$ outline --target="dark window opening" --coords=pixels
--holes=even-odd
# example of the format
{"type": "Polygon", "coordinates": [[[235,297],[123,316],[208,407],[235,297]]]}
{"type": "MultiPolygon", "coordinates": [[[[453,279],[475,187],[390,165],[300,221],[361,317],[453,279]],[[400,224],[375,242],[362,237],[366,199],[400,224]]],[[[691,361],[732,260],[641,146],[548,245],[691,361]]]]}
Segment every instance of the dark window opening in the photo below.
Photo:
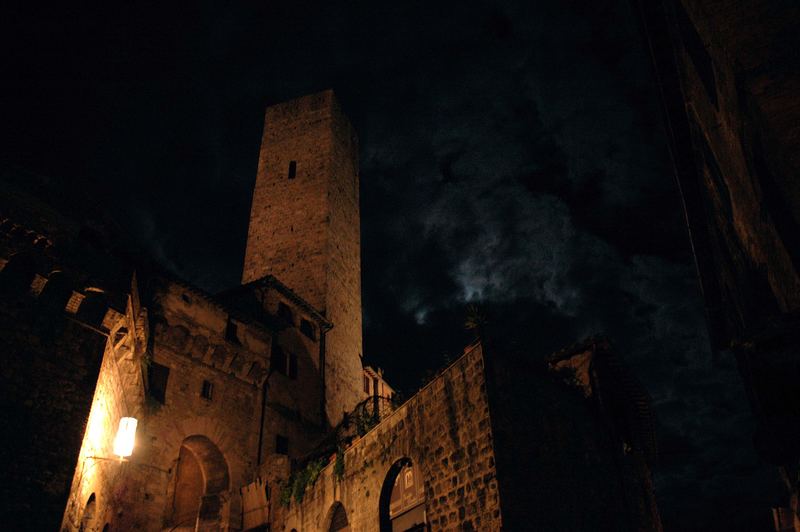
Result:
{"type": "Polygon", "coordinates": [[[364,392],[368,394],[370,393],[370,380],[368,376],[366,375],[364,375],[364,392]]]}
{"type": "Polygon", "coordinates": [[[308,320],[302,318],[300,326],[300,331],[306,336],[312,340],[316,340],[315,332],[313,324],[308,320]]]}
{"type": "Polygon", "coordinates": [[[225,334],[225,339],[230,342],[237,344],[241,343],[238,336],[238,328],[236,323],[232,319],[228,318],[225,334]]]}
{"type": "Polygon", "coordinates": [[[181,299],[186,303],[190,305],[192,304],[192,301],[190,297],[185,293],[181,295],[181,299]]]}
{"type": "Polygon", "coordinates": [[[165,404],[166,391],[170,368],[154,362],[152,361],[148,367],[148,395],[161,404],[165,404]]]}
{"type": "Polygon", "coordinates": [[[285,353],[282,348],[278,345],[277,340],[273,337],[271,356],[271,369],[285,375],[287,372],[287,358],[285,353]]]}
{"type": "Polygon", "coordinates": [[[276,454],[280,454],[287,455],[289,454],[289,442],[288,438],[282,435],[278,434],[276,437],[276,454]]]}
{"type": "Polygon", "coordinates": [[[298,369],[298,358],[294,353],[290,353],[288,359],[288,376],[293,379],[297,379],[298,369]]]}
{"type": "Polygon", "coordinates": [[[213,396],[213,383],[204,379],[202,386],[201,395],[204,399],[211,400],[213,396]]]}
{"type": "Polygon", "coordinates": [[[282,319],[289,324],[293,324],[294,322],[293,314],[289,306],[282,302],[280,302],[278,306],[278,316],[282,319]]]}
{"type": "Polygon", "coordinates": [[[296,161],[290,161],[288,171],[288,179],[294,179],[296,176],[296,161]]]}
{"type": "Polygon", "coordinates": [[[717,92],[714,68],[712,59],[708,52],[702,39],[693,23],[681,4],[681,2],[675,2],[676,6],[678,25],[680,29],[684,46],[706,91],[708,97],[714,106],[718,107],[717,98],[717,92]]]}
{"type": "Polygon", "coordinates": [[[331,518],[331,523],[329,528],[329,532],[337,532],[345,530],[350,530],[349,524],[346,512],[342,504],[337,502],[331,518]]]}

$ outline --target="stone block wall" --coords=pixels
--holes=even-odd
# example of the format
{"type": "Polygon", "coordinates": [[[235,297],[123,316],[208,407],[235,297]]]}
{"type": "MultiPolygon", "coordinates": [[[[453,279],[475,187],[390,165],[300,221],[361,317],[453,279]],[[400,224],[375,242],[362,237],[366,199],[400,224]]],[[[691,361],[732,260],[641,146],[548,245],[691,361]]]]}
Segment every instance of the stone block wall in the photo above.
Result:
{"type": "Polygon", "coordinates": [[[335,327],[327,334],[325,363],[326,407],[330,423],[334,425],[364,397],[361,388],[362,339],[358,146],[356,136],[348,120],[342,113],[332,91],[326,91],[267,108],[256,182],[253,197],[242,281],[247,283],[268,275],[274,276],[327,318],[335,327]]]}
{"type": "MultiPolygon", "coordinates": [[[[107,340],[82,443],[75,467],[72,485],[61,525],[61,530],[99,530],[106,524],[114,523],[116,527],[136,528],[147,523],[141,519],[134,494],[135,487],[144,487],[135,483],[139,475],[136,463],[125,462],[113,455],[113,444],[121,417],[134,417],[141,421],[144,405],[144,388],[141,360],[135,353],[133,336],[126,328],[129,316],[119,316],[107,340]]],[[[136,444],[141,445],[142,439],[140,435],[136,444]]]]}
{"type": "Polygon", "coordinates": [[[343,505],[352,531],[376,531],[380,529],[380,498],[390,471],[401,460],[408,459],[419,468],[425,492],[427,520],[433,530],[500,530],[502,522],[488,401],[485,387],[483,354],[480,346],[473,346],[455,363],[364,436],[356,440],[344,453],[344,472],[340,480],[335,477],[333,460],[322,472],[314,485],[307,491],[301,505],[293,501],[288,508],[281,507],[273,496],[274,530],[327,531],[330,525],[331,510],[337,502],[343,505]]]}
{"type": "Polygon", "coordinates": [[[284,319],[275,332],[276,343],[285,354],[296,356],[297,366],[295,375],[274,371],[270,373],[267,396],[264,438],[262,455],[265,456],[276,451],[276,441],[278,436],[287,438],[289,455],[296,458],[310,451],[319,439],[325,427],[326,419],[322,410],[322,396],[324,392],[320,364],[320,343],[323,329],[305,310],[274,290],[268,290],[265,299],[266,311],[273,315],[278,315],[277,307],[280,302],[292,310],[292,323],[287,323],[284,319]],[[306,336],[300,329],[301,320],[306,320],[313,324],[313,339],[306,336]]]}
{"type": "Polygon", "coordinates": [[[257,460],[259,427],[261,411],[261,388],[267,373],[270,335],[263,328],[236,320],[236,339],[226,338],[229,315],[224,309],[199,292],[179,283],[163,282],[151,298],[153,319],[152,362],[169,368],[163,405],[151,400],[140,430],[142,443],[136,457],[148,465],[139,471],[141,483],[149,492],[138,501],[138,513],[147,518],[147,529],[188,526],[175,521],[176,493],[182,448],[186,447],[196,457],[205,478],[217,469],[223,486],[221,500],[226,505],[219,514],[218,527],[237,529],[239,525],[237,508],[241,503],[237,498],[238,488],[251,481],[257,460]],[[203,397],[204,382],[212,385],[210,397],[203,397]]]}
{"type": "MultiPolygon", "coordinates": [[[[0,507],[0,521],[5,528],[20,530],[56,530],[61,522],[93,397],[94,387],[99,373],[107,331],[99,320],[92,322],[82,320],[84,312],[78,305],[74,314],[66,311],[68,301],[76,294],[85,295],[83,280],[64,266],[51,238],[5,217],[7,205],[3,205],[0,215],[0,351],[4,355],[0,373],[0,397],[3,407],[0,417],[5,433],[0,443],[0,452],[4,457],[0,470],[3,479],[0,490],[4,502],[0,507]]],[[[4,202],[9,198],[5,192],[0,198],[4,202]]]]}
{"type": "Polygon", "coordinates": [[[41,331],[29,328],[13,317],[0,312],[0,334],[3,356],[0,391],[3,407],[0,419],[5,430],[2,445],[4,459],[2,491],[3,502],[0,520],[6,526],[19,530],[57,530],[63,514],[92,399],[103,350],[104,337],[60,316],[52,316],[49,326],[60,332],[51,340],[42,340],[41,331]]]}

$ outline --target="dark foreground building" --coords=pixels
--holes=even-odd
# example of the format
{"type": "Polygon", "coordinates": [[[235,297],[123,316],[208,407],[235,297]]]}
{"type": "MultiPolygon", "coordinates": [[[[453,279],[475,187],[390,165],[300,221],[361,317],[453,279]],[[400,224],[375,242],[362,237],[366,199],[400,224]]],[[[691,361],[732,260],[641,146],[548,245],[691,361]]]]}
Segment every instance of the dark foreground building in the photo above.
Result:
{"type": "Polygon", "coordinates": [[[786,487],[786,497],[773,511],[776,530],[800,530],[798,499],[800,487],[800,361],[797,339],[800,328],[800,51],[800,4],[787,1],[751,1],[642,0],[634,2],[640,15],[663,99],[669,140],[700,277],[715,356],[734,353],[759,426],[753,440],[761,457],[779,468],[786,487]]]}
{"type": "Polygon", "coordinates": [[[72,222],[5,184],[0,213],[0,340],[4,357],[2,388],[4,404],[3,523],[16,529],[71,530],[537,530],[638,531],[661,530],[649,472],[656,450],[647,395],[613,354],[607,340],[591,339],[541,361],[534,353],[513,353],[488,340],[468,346],[461,357],[400,406],[394,402],[380,371],[362,367],[357,137],[330,90],[267,109],[241,286],[213,296],[119,250],[126,247],[98,228],[72,222]]]}

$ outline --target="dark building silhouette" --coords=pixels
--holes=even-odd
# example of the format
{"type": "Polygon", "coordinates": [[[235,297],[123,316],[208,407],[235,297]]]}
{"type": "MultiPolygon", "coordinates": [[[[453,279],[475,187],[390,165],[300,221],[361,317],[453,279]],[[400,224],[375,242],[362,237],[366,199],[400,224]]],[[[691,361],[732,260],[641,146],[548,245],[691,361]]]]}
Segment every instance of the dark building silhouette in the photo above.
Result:
{"type": "Polygon", "coordinates": [[[661,93],[676,177],[681,191],[706,308],[714,357],[734,353],[759,425],[753,441],[762,458],[779,467],[786,486],[786,498],[774,510],[776,530],[800,530],[798,503],[800,444],[800,359],[796,339],[800,326],[800,128],[800,6],[796,2],[641,0],[635,1],[661,93]]]}

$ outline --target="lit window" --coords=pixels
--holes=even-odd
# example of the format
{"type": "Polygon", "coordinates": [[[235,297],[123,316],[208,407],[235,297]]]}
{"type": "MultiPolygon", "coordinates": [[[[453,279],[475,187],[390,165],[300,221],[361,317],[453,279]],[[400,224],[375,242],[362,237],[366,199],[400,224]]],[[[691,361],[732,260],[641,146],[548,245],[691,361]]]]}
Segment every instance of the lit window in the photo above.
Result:
{"type": "Polygon", "coordinates": [[[414,484],[414,479],[413,470],[410,468],[408,468],[405,473],[405,487],[408,488],[413,486],[414,484]]]}

